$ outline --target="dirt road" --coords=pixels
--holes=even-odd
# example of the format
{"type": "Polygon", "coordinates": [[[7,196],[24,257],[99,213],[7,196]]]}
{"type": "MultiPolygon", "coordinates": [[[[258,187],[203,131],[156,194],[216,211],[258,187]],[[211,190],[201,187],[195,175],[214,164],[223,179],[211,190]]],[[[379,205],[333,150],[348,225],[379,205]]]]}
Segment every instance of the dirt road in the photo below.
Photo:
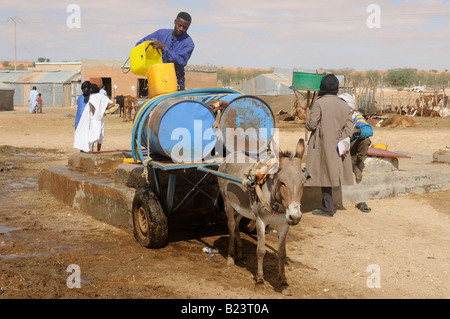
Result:
{"type": "MultiPolygon", "coordinates": [[[[290,228],[287,247],[288,253],[287,278],[294,295],[287,297],[279,292],[276,257],[276,232],[268,233],[265,266],[266,291],[263,295],[254,293],[254,275],[256,271],[256,237],[243,234],[245,259],[232,266],[227,266],[226,259],[228,237],[225,225],[219,223],[171,232],[168,246],[158,250],[142,248],[128,231],[95,220],[87,214],[59,203],[48,194],[38,191],[37,181],[40,171],[47,166],[66,165],[68,156],[76,151],[72,147],[75,108],[44,108],[44,114],[29,114],[26,107],[19,107],[14,111],[0,113],[0,299],[27,298],[145,298],[157,299],[178,298],[204,299],[215,298],[252,298],[285,299],[318,298],[450,298],[449,256],[450,236],[450,192],[440,192],[421,195],[366,201],[373,211],[365,214],[351,206],[339,211],[332,219],[305,213],[299,225],[290,228]],[[219,255],[205,255],[201,250],[205,245],[219,249],[219,255]],[[81,274],[80,288],[74,287],[76,283],[70,276],[76,272],[81,274]]],[[[393,151],[431,156],[433,152],[450,144],[449,136],[450,119],[418,119],[416,128],[400,129],[375,128],[374,143],[387,143],[393,151]]],[[[132,123],[124,123],[116,114],[106,118],[106,130],[103,150],[130,149],[132,123]]],[[[293,148],[297,139],[305,135],[300,125],[285,125],[280,134],[282,148],[293,148]]]]}

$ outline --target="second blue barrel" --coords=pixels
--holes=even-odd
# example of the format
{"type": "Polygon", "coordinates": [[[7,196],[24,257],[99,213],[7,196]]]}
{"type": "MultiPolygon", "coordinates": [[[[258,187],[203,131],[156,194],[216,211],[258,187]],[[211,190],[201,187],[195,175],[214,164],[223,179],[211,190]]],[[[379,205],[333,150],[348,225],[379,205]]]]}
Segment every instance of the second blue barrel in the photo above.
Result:
{"type": "Polygon", "coordinates": [[[270,143],[273,137],[275,126],[275,119],[271,108],[262,100],[254,96],[242,95],[231,100],[220,116],[219,123],[219,128],[222,134],[226,149],[231,152],[238,151],[243,151],[248,154],[255,155],[265,151],[270,143]]]}
{"type": "Polygon", "coordinates": [[[242,151],[251,155],[256,155],[266,150],[273,137],[275,126],[275,119],[271,108],[261,99],[255,96],[239,94],[217,94],[217,95],[190,97],[195,100],[200,101],[207,104],[216,100],[224,101],[228,103],[225,109],[218,116],[218,126],[221,136],[221,141],[225,147],[229,152],[242,151]]]}

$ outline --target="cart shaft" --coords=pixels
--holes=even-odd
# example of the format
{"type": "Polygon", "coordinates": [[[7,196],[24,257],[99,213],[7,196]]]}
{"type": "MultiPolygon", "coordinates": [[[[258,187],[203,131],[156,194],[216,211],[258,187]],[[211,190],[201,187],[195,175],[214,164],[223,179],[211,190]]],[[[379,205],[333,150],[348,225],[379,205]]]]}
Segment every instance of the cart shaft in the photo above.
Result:
{"type": "Polygon", "coordinates": [[[198,166],[200,167],[196,168],[200,171],[207,173],[210,173],[217,176],[221,178],[224,178],[235,182],[240,184],[244,184],[245,181],[246,186],[253,187],[255,184],[256,183],[252,180],[248,180],[244,181],[244,179],[240,178],[230,175],[220,172],[206,168],[202,166],[198,166]]]}

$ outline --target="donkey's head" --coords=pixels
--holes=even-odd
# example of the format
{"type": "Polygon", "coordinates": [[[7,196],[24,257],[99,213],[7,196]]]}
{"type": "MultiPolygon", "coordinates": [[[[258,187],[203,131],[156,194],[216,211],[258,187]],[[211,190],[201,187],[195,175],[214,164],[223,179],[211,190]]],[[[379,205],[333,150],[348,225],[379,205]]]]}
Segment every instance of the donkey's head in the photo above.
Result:
{"type": "Polygon", "coordinates": [[[274,182],[272,190],[275,201],[275,210],[285,213],[286,218],[289,225],[297,225],[301,219],[302,215],[300,203],[303,193],[303,185],[310,177],[302,168],[302,161],[305,150],[304,140],[300,139],[298,142],[295,155],[293,156],[289,153],[280,152],[279,168],[273,179],[274,182]]]}

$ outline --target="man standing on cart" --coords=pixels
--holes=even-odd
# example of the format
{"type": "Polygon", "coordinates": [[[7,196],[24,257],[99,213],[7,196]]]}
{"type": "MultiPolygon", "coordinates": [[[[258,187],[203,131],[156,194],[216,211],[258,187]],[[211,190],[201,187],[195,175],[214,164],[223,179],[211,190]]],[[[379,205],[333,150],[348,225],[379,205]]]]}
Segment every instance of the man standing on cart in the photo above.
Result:
{"type": "Polygon", "coordinates": [[[162,59],[163,63],[174,63],[176,76],[177,78],[178,91],[185,90],[185,71],[184,69],[190,58],[195,46],[193,41],[187,33],[187,31],[191,23],[191,16],[185,12],[180,12],[177,16],[174,22],[174,29],[161,29],[143,38],[135,44],[136,46],[145,41],[154,41],[150,43],[154,49],[161,49],[162,59]]]}

